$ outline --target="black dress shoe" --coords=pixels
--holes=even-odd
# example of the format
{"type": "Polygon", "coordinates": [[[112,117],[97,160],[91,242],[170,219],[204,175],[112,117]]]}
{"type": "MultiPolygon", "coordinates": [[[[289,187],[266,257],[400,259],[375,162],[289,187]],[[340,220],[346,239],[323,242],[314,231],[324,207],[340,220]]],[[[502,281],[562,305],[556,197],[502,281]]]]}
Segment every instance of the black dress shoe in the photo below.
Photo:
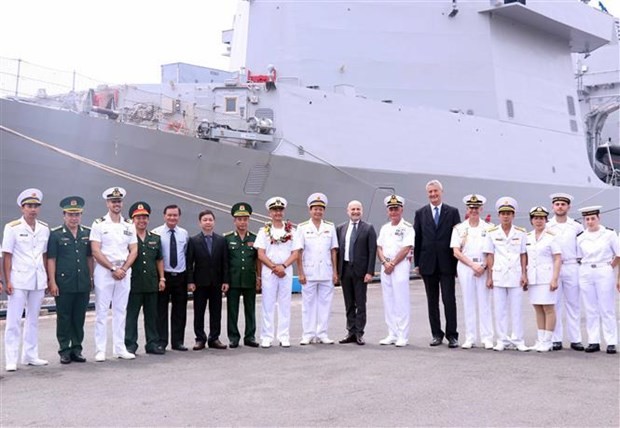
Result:
{"type": "MultiPolygon", "coordinates": [[[[173,350],[182,351],[188,351],[188,348],[182,344],[178,344],[173,346],[172,347],[173,350]]],[[[203,347],[204,349],[204,346],[203,347]]]]}
{"type": "Polygon", "coordinates": [[[558,351],[563,349],[563,345],[562,342],[553,342],[552,349],[554,351],[558,351]]]}
{"type": "Polygon", "coordinates": [[[254,340],[244,340],[244,345],[250,347],[255,348],[259,347],[259,343],[254,340]]]}
{"type": "Polygon", "coordinates": [[[579,351],[584,351],[585,348],[581,342],[577,342],[575,343],[571,343],[570,346],[572,350],[579,351]]]}
{"type": "Polygon", "coordinates": [[[158,347],[151,348],[146,350],[146,353],[149,354],[161,355],[165,354],[165,350],[161,347],[158,346],[158,347]]]}
{"type": "Polygon", "coordinates": [[[81,363],[83,363],[87,361],[85,357],[80,353],[73,353],[70,355],[71,361],[81,363]]]}
{"type": "Polygon", "coordinates": [[[237,342],[230,342],[229,347],[232,349],[237,348],[239,347],[239,343],[237,342]]]}
{"type": "Polygon", "coordinates": [[[430,343],[430,346],[438,346],[442,344],[443,340],[443,338],[439,337],[433,337],[433,338],[430,343]]]}
{"type": "Polygon", "coordinates": [[[448,343],[449,348],[457,348],[459,346],[458,343],[458,339],[454,338],[450,338],[448,339],[449,345],[448,343]]]}
{"type": "Polygon", "coordinates": [[[616,346],[614,345],[608,345],[607,348],[606,353],[609,354],[616,354],[616,346]]]}
{"type": "Polygon", "coordinates": [[[357,340],[355,335],[349,334],[339,341],[340,344],[355,343],[357,340]]]}
{"type": "Polygon", "coordinates": [[[587,353],[591,353],[600,351],[600,344],[590,344],[585,348],[585,352],[587,353]]]}
{"type": "Polygon", "coordinates": [[[365,341],[362,335],[357,335],[355,339],[357,344],[361,346],[361,345],[365,345],[365,341]]]}
{"type": "Polygon", "coordinates": [[[195,351],[197,351],[205,349],[205,343],[201,341],[196,341],[195,344],[192,349],[195,351]]]}
{"type": "Polygon", "coordinates": [[[60,358],[60,363],[63,364],[70,364],[71,362],[72,361],[70,356],[68,355],[61,355],[60,358]]]}
{"type": "Polygon", "coordinates": [[[218,339],[215,340],[211,341],[208,343],[208,347],[210,348],[219,349],[225,349],[228,347],[218,339]]]}

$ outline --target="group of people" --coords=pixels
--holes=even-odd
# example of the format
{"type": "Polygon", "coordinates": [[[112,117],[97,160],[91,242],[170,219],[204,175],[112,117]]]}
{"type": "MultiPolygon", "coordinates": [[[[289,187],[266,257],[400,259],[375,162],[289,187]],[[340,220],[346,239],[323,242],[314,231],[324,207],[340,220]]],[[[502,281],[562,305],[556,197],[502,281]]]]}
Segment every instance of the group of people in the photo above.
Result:
{"type": "Polygon", "coordinates": [[[363,220],[363,204],[353,199],[346,208],[349,220],[337,227],[323,218],[328,204],[326,195],[316,192],[307,198],[310,219],[295,226],[284,217],[287,199],[276,195],[265,202],[270,219],[256,234],[248,229],[253,209],[247,202],[236,203],[231,210],[235,230],[222,235],[215,233],[215,213],[207,209],[198,213],[199,233],[192,237],[179,224],[182,208],[172,204],[163,209],[164,224],[149,231],[151,208],[144,200],[130,205],[128,219],[121,214],[126,191],[115,186],[102,192],[108,211],[88,228],[80,223],[85,202],[81,196],[69,196],[60,201],[64,224],[51,229],[37,218],[44,195],[37,189],[26,189],[16,199],[23,216],[5,225],[2,243],[4,281],[0,285],[8,294],[5,341],[6,371],[17,370],[22,314],[26,309],[21,363],[35,366],[48,364],[38,353],[38,316],[46,289],[55,299],[60,363],[83,362],[84,321],[91,289],[95,290],[95,362],[106,361],[108,311],[111,307],[113,356],[133,360],[138,349],[138,316],[143,311],[146,354],[164,354],[168,345],[176,351],[188,351],[184,343],[188,291],[193,294],[195,350],[228,348],[220,339],[222,296],[226,294],[228,346],[271,347],[276,339],[281,347],[291,347],[289,328],[294,264],[302,287],[302,345],[336,343],[327,335],[335,283],[342,286],[346,315],[346,335],[338,342],[365,345],[367,284],[374,278],[378,259],[388,335],[378,343],[400,347],[408,345],[410,309],[409,285],[412,263],[424,281],[433,346],[441,345],[445,337],[451,349],[459,346],[455,284],[457,273],[462,291],[465,325],[464,350],[480,344],[486,349],[508,349],[545,351],[561,349],[564,336],[562,318],[566,311],[567,334],[572,350],[591,352],[600,351],[600,320],[608,353],[616,353],[617,333],[614,287],[620,291],[620,278],[613,271],[620,262],[620,236],[599,224],[600,206],[581,209],[586,228],[568,216],[572,197],[561,192],[550,196],[554,217],[541,205],[530,210],[531,232],[513,225],[518,201],[504,196],[495,203],[500,223],[496,227],[479,217],[486,199],[477,193],[463,197],[467,215],[462,223],[458,209],[442,202],[443,186],[435,179],[425,186],[430,203],[415,211],[413,225],[403,218],[405,199],[395,194],[384,198],[388,219],[377,234],[373,226],[363,220]],[[539,337],[533,347],[524,346],[521,307],[523,292],[528,291],[536,316],[539,337]],[[262,321],[259,339],[256,335],[255,303],[257,291],[262,291],[262,321]],[[587,323],[588,347],[582,345],[580,322],[582,299],[587,323]],[[245,329],[242,337],[238,324],[241,297],[245,316],[245,329]],[[445,331],[441,328],[440,296],[445,310],[445,331]],[[208,303],[210,332],[206,334],[204,318],[208,303]]]}

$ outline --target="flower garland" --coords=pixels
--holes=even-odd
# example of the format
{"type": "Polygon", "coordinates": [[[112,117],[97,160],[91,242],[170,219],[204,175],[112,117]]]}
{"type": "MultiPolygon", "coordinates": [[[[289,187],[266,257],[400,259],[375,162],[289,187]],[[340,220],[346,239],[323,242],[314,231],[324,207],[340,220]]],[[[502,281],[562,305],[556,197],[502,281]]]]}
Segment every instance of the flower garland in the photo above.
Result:
{"type": "Polygon", "coordinates": [[[276,238],[271,234],[273,225],[272,222],[267,222],[264,227],[265,234],[270,238],[271,244],[284,243],[292,239],[292,229],[293,227],[291,222],[288,219],[284,224],[284,234],[276,238]]]}

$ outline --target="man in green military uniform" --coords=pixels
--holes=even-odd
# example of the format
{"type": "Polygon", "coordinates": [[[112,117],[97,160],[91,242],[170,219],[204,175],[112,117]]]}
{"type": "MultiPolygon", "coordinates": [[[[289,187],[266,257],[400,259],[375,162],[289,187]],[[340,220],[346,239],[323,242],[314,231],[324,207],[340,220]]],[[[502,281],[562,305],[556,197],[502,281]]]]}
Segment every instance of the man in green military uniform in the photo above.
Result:
{"type": "Polygon", "coordinates": [[[145,353],[161,355],[165,353],[165,349],[159,345],[159,337],[157,327],[157,306],[158,292],[164,289],[165,283],[162,249],[160,236],[147,230],[151,208],[146,202],[136,202],[130,207],[129,214],[134,223],[138,242],[138,255],[132,267],[130,292],[127,307],[125,334],[125,345],[129,353],[135,354],[138,348],[138,318],[141,306],[143,307],[144,327],[146,339],[145,353]]]}
{"type": "Polygon", "coordinates": [[[85,315],[89,301],[90,292],[92,287],[93,261],[89,240],[90,228],[81,225],[81,221],[84,204],[84,199],[78,196],[71,196],[63,199],[60,203],[63,213],[64,224],[52,229],[48,242],[47,251],[47,263],[49,287],[50,294],[55,297],[57,313],[57,339],[59,343],[59,352],[61,364],[86,361],[82,354],[82,343],[84,336],[85,315]]]}
{"type": "Polygon", "coordinates": [[[257,258],[257,250],[253,247],[257,235],[248,230],[250,216],[253,208],[247,203],[241,202],[234,205],[231,210],[234,221],[235,231],[228,232],[224,236],[228,245],[230,277],[230,288],[227,294],[227,308],[228,320],[227,325],[230,348],[239,347],[240,335],[237,324],[239,312],[240,296],[243,296],[245,321],[244,345],[252,347],[260,346],[255,339],[256,322],[255,317],[255,304],[256,294],[260,287],[260,263],[257,258]]]}

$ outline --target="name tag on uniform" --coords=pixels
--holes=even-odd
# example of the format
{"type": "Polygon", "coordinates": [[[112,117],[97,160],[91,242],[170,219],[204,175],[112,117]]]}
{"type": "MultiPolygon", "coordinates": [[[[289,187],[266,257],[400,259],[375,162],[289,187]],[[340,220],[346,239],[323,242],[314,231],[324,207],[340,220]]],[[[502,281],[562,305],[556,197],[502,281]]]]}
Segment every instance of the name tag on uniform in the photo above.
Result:
{"type": "Polygon", "coordinates": [[[128,236],[132,236],[132,232],[128,230],[125,230],[124,233],[124,235],[128,236]]]}
{"type": "Polygon", "coordinates": [[[495,238],[495,241],[502,241],[505,239],[501,238],[495,238]]]}

